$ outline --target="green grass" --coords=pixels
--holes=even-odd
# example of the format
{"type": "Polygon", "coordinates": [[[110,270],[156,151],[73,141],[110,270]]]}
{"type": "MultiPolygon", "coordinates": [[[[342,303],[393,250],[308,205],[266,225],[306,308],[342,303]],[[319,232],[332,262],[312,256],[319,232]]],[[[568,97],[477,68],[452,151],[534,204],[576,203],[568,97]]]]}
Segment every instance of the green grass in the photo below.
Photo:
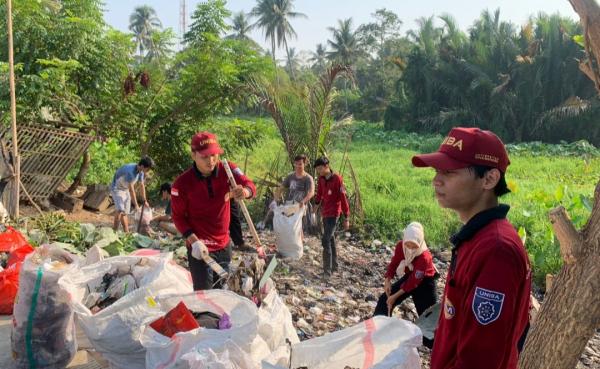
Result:
{"type": "MultiPolygon", "coordinates": [[[[425,225],[427,241],[434,250],[449,247],[448,237],[461,226],[457,217],[453,212],[439,208],[434,197],[431,182],[434,170],[413,168],[410,158],[416,153],[436,150],[442,136],[423,136],[398,132],[383,132],[380,125],[358,123],[347,129],[354,131],[353,140],[349,147],[349,155],[359,181],[365,215],[365,234],[367,238],[376,238],[392,242],[398,239],[401,231],[410,221],[419,221],[425,225]]],[[[547,273],[556,272],[561,264],[558,244],[551,232],[547,214],[550,209],[561,204],[567,208],[577,227],[582,227],[590,213],[586,205],[590,204],[595,185],[600,177],[600,151],[587,145],[564,145],[525,144],[509,146],[511,162],[506,178],[514,192],[502,197],[501,201],[510,205],[509,219],[526,237],[526,247],[534,266],[534,271],[539,281],[547,273]]],[[[273,136],[265,141],[249,156],[247,172],[254,178],[261,178],[282,150],[281,141],[273,136]]],[[[346,140],[338,138],[331,156],[334,171],[341,161],[346,140]]],[[[348,173],[343,173],[346,183],[351,179],[348,173]]]]}

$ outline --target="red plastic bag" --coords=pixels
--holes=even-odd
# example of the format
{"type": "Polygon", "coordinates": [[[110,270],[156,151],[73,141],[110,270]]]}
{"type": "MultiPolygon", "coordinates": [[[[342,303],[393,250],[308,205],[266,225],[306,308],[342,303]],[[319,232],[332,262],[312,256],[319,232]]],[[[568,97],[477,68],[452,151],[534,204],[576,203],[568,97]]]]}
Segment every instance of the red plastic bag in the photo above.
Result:
{"type": "Polygon", "coordinates": [[[6,269],[0,272],[0,314],[12,314],[14,301],[16,297],[19,285],[19,272],[22,264],[26,256],[35,250],[28,243],[13,250],[9,255],[6,269]]]}
{"type": "Polygon", "coordinates": [[[9,255],[7,263],[7,268],[16,263],[20,263],[23,262],[26,256],[34,251],[34,248],[28,244],[26,244],[12,251],[9,255]]]}
{"type": "Polygon", "coordinates": [[[0,252],[12,252],[16,249],[29,244],[22,234],[13,228],[8,225],[5,232],[0,233],[0,252]]]}
{"type": "Polygon", "coordinates": [[[158,319],[151,323],[150,326],[156,331],[170,338],[176,333],[189,331],[200,327],[198,323],[194,318],[194,317],[182,300],[177,306],[165,314],[165,316],[158,319]]]}
{"type": "Polygon", "coordinates": [[[8,267],[0,273],[0,314],[5,315],[3,314],[9,315],[13,313],[13,309],[14,301],[18,291],[19,281],[19,273],[22,262],[18,262],[8,267]]]}

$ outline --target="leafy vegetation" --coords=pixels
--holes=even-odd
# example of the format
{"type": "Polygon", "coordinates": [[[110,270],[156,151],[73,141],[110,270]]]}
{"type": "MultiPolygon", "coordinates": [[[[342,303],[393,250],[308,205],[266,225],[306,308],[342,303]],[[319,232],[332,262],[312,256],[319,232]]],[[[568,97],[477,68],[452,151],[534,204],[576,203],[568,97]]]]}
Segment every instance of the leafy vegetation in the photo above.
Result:
{"type": "MultiPolygon", "coordinates": [[[[425,226],[427,239],[431,247],[437,249],[449,247],[448,237],[459,229],[460,225],[455,213],[438,207],[431,186],[433,172],[429,169],[417,169],[412,166],[410,158],[416,153],[436,150],[443,137],[436,135],[422,135],[397,131],[382,131],[382,125],[363,122],[357,122],[351,125],[346,125],[334,132],[336,145],[331,157],[334,170],[348,176],[347,169],[340,166],[346,145],[339,137],[346,137],[348,132],[353,133],[348,153],[359,180],[365,214],[364,236],[368,239],[381,239],[391,242],[397,240],[403,227],[411,221],[421,221],[425,226]]],[[[512,206],[508,217],[524,238],[527,250],[534,265],[534,272],[538,282],[548,273],[555,273],[562,263],[558,243],[554,237],[548,217],[549,210],[559,205],[566,206],[577,228],[582,227],[589,216],[591,200],[595,182],[600,176],[600,150],[588,144],[576,143],[558,145],[542,144],[522,144],[509,146],[511,162],[507,175],[507,179],[512,192],[500,200],[512,206]]],[[[253,178],[262,178],[283,151],[281,142],[273,138],[266,138],[260,148],[253,152],[248,162],[253,178]]],[[[288,163],[284,163],[282,168],[290,168],[288,163]]]]}

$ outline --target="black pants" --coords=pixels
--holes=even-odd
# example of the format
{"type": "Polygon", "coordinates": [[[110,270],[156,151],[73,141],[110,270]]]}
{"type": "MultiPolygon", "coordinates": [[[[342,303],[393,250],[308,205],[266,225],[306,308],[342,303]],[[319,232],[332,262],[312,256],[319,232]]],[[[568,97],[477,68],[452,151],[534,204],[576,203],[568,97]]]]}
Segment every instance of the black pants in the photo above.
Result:
{"type": "MultiPolygon", "coordinates": [[[[395,302],[392,310],[410,296],[412,296],[415,307],[419,316],[429,307],[437,303],[437,298],[435,281],[434,277],[425,277],[417,287],[411,291],[400,296],[395,302]]],[[[380,315],[388,316],[387,300],[388,296],[384,293],[380,296],[373,316],[380,315]]],[[[405,274],[401,279],[392,284],[391,289],[392,294],[396,293],[402,286],[408,277],[409,276],[405,274]]]]}
{"type": "Polygon", "coordinates": [[[237,201],[231,199],[230,204],[230,222],[229,229],[230,237],[233,242],[235,246],[243,246],[245,242],[243,236],[242,228],[241,223],[241,215],[240,206],[237,201]]]}
{"type": "MultiPolygon", "coordinates": [[[[212,270],[203,260],[199,260],[193,257],[191,253],[191,248],[188,248],[188,252],[187,254],[189,267],[192,278],[194,291],[216,288],[221,288],[224,281],[219,281],[219,275],[212,270]]],[[[229,265],[231,261],[231,243],[225,248],[215,252],[211,252],[210,255],[221,267],[227,271],[229,271],[229,265]]]]}
{"type": "Polygon", "coordinates": [[[335,231],[338,218],[336,217],[323,217],[323,224],[324,230],[322,238],[323,254],[323,269],[325,274],[331,274],[332,271],[337,271],[338,267],[337,258],[337,254],[335,242],[335,231]]]}

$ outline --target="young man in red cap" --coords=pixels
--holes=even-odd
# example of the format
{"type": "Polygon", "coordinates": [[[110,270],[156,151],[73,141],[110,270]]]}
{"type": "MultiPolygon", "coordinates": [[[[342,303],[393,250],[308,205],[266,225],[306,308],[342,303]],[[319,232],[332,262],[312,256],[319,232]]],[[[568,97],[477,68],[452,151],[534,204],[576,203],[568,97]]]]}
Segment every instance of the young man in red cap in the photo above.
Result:
{"type": "Polygon", "coordinates": [[[203,259],[204,255],[209,255],[227,271],[231,260],[231,250],[230,239],[228,231],[230,222],[230,199],[249,199],[255,195],[255,184],[233,163],[229,163],[237,184],[235,188],[231,190],[226,171],[218,156],[224,152],[218,144],[216,135],[208,132],[201,132],[194,135],[191,142],[191,155],[194,162],[193,166],[177,178],[171,188],[172,210],[172,218],[177,229],[187,239],[188,253],[188,261],[195,291],[221,287],[223,281],[218,281],[218,275],[212,271],[203,259]]]}
{"type": "Polygon", "coordinates": [[[335,242],[335,231],[338,218],[342,213],[345,217],[343,224],[345,230],[349,229],[349,205],[347,200],[345,187],[341,176],[333,172],[330,167],[328,158],[323,156],[315,160],[314,167],[319,177],[318,182],[317,193],[315,197],[315,203],[321,206],[321,213],[323,220],[323,234],[322,238],[323,254],[323,278],[327,279],[338,269],[337,254],[335,242]]]}
{"type": "Polygon", "coordinates": [[[510,206],[498,203],[498,197],[509,192],[505,179],[506,170],[510,162],[503,143],[494,133],[476,128],[453,128],[435,153],[414,156],[411,163],[418,167],[433,167],[436,172],[433,181],[436,199],[441,207],[454,210],[464,225],[450,240],[453,245],[452,256],[442,303],[443,307],[436,332],[431,359],[431,369],[516,369],[518,360],[518,342],[525,332],[528,322],[531,281],[531,274],[528,256],[516,231],[506,218],[510,206]]]}

